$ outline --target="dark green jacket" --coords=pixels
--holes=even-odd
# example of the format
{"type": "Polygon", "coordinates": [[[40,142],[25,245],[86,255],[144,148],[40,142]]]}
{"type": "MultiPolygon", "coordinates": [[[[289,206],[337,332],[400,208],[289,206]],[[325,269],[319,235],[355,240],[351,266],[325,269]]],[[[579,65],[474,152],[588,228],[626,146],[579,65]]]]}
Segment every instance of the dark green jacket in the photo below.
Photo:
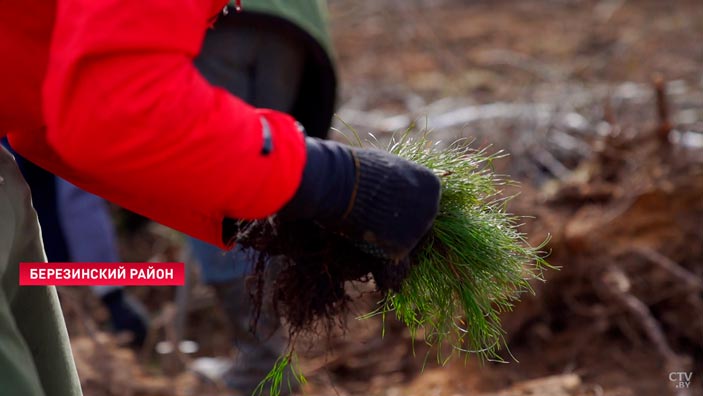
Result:
{"type": "Polygon", "coordinates": [[[273,24],[278,29],[283,29],[300,38],[301,42],[305,43],[306,53],[306,65],[299,96],[291,114],[304,125],[310,136],[325,137],[330,127],[334,111],[337,92],[337,81],[330,37],[327,21],[327,8],[325,0],[241,0],[242,6],[242,16],[249,15],[253,18],[260,18],[263,24],[273,24]]]}
{"type": "Polygon", "coordinates": [[[322,0],[242,0],[243,10],[246,12],[256,12],[279,17],[291,22],[304,30],[310,35],[324,48],[328,55],[332,55],[332,50],[329,31],[327,21],[328,16],[327,11],[326,1],[322,0]]]}

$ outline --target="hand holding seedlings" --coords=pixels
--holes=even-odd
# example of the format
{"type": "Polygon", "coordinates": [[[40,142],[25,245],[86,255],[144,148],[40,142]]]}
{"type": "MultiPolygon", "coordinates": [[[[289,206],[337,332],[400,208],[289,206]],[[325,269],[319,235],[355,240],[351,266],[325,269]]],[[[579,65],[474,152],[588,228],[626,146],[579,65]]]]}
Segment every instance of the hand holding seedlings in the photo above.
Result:
{"type": "MultiPolygon", "coordinates": [[[[289,324],[291,336],[290,352],[282,358],[267,379],[272,384],[271,394],[275,394],[284,369],[291,363],[295,335],[321,325],[328,330],[338,324],[349,300],[343,286],[347,281],[369,280],[370,273],[377,289],[383,295],[379,310],[368,315],[394,313],[414,333],[424,329],[425,339],[430,345],[451,345],[453,353],[475,353],[484,358],[498,359],[497,350],[505,345],[498,314],[510,309],[523,291],[530,291],[529,280],[542,279],[542,270],[549,265],[543,260],[542,246],[531,247],[517,230],[517,219],[504,211],[506,199],[500,196],[500,186],[511,182],[491,170],[491,162],[499,156],[471,149],[459,142],[446,149],[439,149],[426,136],[411,140],[406,134],[392,144],[387,150],[390,154],[371,149],[347,149],[335,143],[323,146],[322,150],[332,153],[326,158],[333,163],[323,169],[332,169],[346,162],[329,160],[330,157],[348,158],[347,163],[357,159],[356,165],[344,180],[353,180],[358,190],[350,213],[360,209],[352,223],[349,217],[334,217],[345,212],[331,198],[316,198],[314,207],[304,207],[298,213],[306,213],[302,216],[288,216],[286,207],[281,215],[262,221],[241,223],[236,238],[239,243],[255,247],[261,252],[258,260],[259,273],[267,256],[283,255],[290,259],[276,278],[273,299],[278,313],[289,324]],[[363,173],[365,161],[370,161],[376,184],[363,173]],[[441,197],[438,210],[431,196],[441,197]]],[[[304,177],[320,171],[319,180],[326,180],[327,174],[317,166],[304,177]]],[[[339,195],[339,191],[323,190],[324,194],[310,196],[339,195]]]]}
{"type": "Polygon", "coordinates": [[[342,235],[366,248],[371,255],[395,261],[405,259],[421,238],[429,229],[437,213],[439,203],[440,185],[439,179],[427,168],[380,150],[346,147],[338,143],[308,138],[308,160],[299,192],[279,215],[284,219],[299,218],[296,207],[306,208],[308,213],[328,230],[342,235]],[[334,191],[331,186],[338,186],[334,191]]]}
{"type": "MultiPolygon", "coordinates": [[[[336,142],[306,138],[307,159],[300,186],[294,196],[277,215],[281,221],[312,221],[333,233],[342,235],[372,256],[397,262],[405,259],[430,228],[438,210],[440,191],[440,180],[432,171],[421,165],[377,149],[353,148],[336,142]]],[[[234,237],[241,243],[246,243],[246,239],[240,235],[234,237]]]]}

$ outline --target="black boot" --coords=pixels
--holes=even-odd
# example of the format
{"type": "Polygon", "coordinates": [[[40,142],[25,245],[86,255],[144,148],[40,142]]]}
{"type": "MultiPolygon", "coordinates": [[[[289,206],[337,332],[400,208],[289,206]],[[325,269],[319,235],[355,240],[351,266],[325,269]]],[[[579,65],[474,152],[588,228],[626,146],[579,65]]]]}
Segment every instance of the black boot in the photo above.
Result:
{"type": "MultiPolygon", "coordinates": [[[[253,393],[258,385],[273,367],[278,358],[285,352],[288,341],[279,320],[274,311],[271,296],[270,286],[278,265],[275,258],[269,261],[265,276],[265,285],[262,305],[255,329],[252,329],[252,315],[254,311],[254,305],[248,289],[246,278],[239,278],[230,282],[212,285],[216,292],[217,297],[225,311],[231,328],[234,345],[238,352],[233,362],[232,366],[224,376],[223,380],[231,389],[239,391],[248,396],[253,393]]],[[[283,380],[281,390],[281,396],[288,395],[300,386],[290,373],[283,380]]],[[[269,394],[265,391],[263,395],[269,394]]]]}
{"type": "Polygon", "coordinates": [[[146,338],[148,326],[148,317],[146,313],[146,309],[135,299],[124,292],[123,289],[117,289],[104,295],[101,299],[109,311],[112,327],[115,333],[126,332],[131,333],[132,337],[130,345],[135,348],[141,348],[146,338]]]}

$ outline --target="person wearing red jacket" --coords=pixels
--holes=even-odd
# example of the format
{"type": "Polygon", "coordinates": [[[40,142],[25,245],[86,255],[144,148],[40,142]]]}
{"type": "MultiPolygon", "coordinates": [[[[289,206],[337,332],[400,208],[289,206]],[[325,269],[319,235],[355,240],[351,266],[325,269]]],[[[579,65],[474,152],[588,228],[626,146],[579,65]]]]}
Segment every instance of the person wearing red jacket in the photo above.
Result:
{"type": "MultiPolygon", "coordinates": [[[[393,261],[405,258],[430,227],[439,207],[440,181],[430,170],[378,150],[352,148],[336,143],[305,137],[295,119],[282,113],[253,107],[206,81],[193,65],[206,31],[227,2],[220,0],[26,0],[0,2],[0,136],[7,135],[15,150],[34,163],[84,189],[141,214],[221,248],[231,248],[235,237],[223,225],[234,219],[258,219],[276,214],[283,220],[310,220],[373,244],[380,255],[393,261]]],[[[0,383],[3,393],[15,395],[76,395],[81,394],[55,287],[18,287],[18,262],[44,260],[39,229],[26,186],[11,156],[3,148],[0,152],[0,383]]]]}

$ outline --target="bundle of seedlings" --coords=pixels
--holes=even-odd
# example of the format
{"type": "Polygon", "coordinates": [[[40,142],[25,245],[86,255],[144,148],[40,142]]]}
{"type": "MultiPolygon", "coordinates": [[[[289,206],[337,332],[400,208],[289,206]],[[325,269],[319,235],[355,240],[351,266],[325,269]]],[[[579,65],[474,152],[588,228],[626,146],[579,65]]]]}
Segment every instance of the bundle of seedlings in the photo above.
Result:
{"type": "Polygon", "coordinates": [[[288,325],[291,341],[287,351],[261,385],[260,390],[267,388],[271,395],[277,395],[284,383],[292,377],[300,381],[305,380],[294,367],[294,343],[297,335],[307,332],[324,333],[343,325],[350,299],[345,290],[345,283],[353,281],[373,281],[381,297],[378,309],[365,316],[394,314],[415,335],[422,334],[427,344],[437,347],[439,363],[445,363],[450,355],[474,353],[484,359],[500,359],[498,352],[505,344],[498,314],[511,309],[522,293],[531,291],[530,280],[543,280],[542,271],[549,266],[544,259],[543,245],[532,247],[518,230],[519,219],[505,211],[508,198],[501,195],[501,187],[512,181],[494,172],[491,162],[501,157],[501,153],[490,154],[485,150],[473,150],[462,140],[442,149],[425,134],[413,139],[408,132],[393,140],[387,148],[389,152],[429,168],[439,176],[442,186],[439,212],[429,232],[404,262],[390,263],[366,253],[366,249],[309,221],[283,222],[274,217],[265,220],[239,223],[238,243],[257,249],[256,281],[251,294],[256,306],[263,305],[264,269],[268,257],[282,255],[286,258],[278,269],[271,286],[273,309],[288,325]],[[449,356],[441,352],[451,346],[449,356]]]}

